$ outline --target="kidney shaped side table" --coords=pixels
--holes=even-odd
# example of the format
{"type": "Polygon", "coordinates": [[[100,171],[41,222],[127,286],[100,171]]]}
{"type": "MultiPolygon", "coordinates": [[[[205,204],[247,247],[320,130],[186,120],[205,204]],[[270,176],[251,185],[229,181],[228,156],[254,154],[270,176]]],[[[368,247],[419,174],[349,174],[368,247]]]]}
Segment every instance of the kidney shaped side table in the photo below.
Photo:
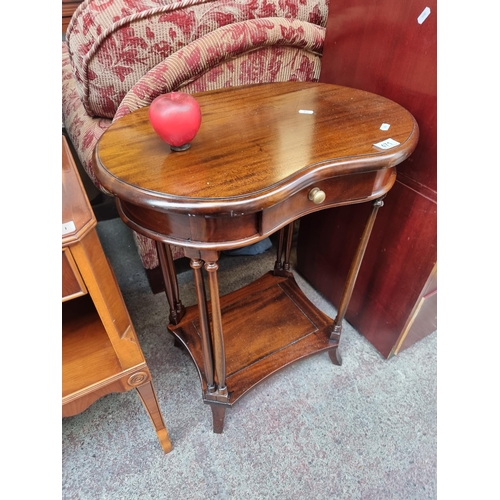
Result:
{"type": "Polygon", "coordinates": [[[338,350],[343,320],[375,218],[383,198],[395,182],[397,165],[412,153],[418,141],[418,125],[411,114],[393,101],[364,91],[323,83],[286,82],[229,88],[194,94],[202,110],[202,125],[190,148],[182,152],[174,152],[155,134],[148,120],[148,107],[141,108],[115,121],[102,136],[94,153],[96,175],[105,188],[116,195],[120,217],[134,230],[156,240],[170,308],[169,329],[188,350],[199,371],[204,402],[212,407],[214,433],[223,431],[225,410],[259,382],[292,362],[325,350],[336,365],[341,363],[338,350]],[[295,282],[289,261],[294,221],[311,212],[343,205],[370,201],[373,205],[350,268],[337,316],[333,320],[313,306],[295,282]],[[275,269],[241,289],[220,298],[217,278],[219,251],[245,246],[259,241],[280,230],[275,269]],[[182,246],[193,270],[198,305],[185,308],[180,300],[170,245],[182,246]],[[208,276],[209,301],[205,294],[204,276],[208,276]]]}

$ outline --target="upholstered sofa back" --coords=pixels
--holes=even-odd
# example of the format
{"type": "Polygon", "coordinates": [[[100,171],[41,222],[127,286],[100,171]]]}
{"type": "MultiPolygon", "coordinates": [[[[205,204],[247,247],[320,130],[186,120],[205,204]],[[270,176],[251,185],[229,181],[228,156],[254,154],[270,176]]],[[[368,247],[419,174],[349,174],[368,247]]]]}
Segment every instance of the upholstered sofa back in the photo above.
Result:
{"type": "MultiPolygon", "coordinates": [[[[63,123],[86,172],[97,187],[107,193],[95,175],[92,156],[97,141],[113,121],[138,108],[149,105],[156,96],[162,93],[181,90],[188,93],[240,85],[284,81],[315,81],[319,79],[329,0],[85,0],[76,11],[68,27],[62,49],[63,123]]],[[[145,269],[152,270],[160,266],[154,240],[133,232],[145,269]]],[[[183,256],[182,248],[172,247],[174,259],[183,256]]]]}
{"type": "MultiPolygon", "coordinates": [[[[188,62],[196,63],[204,46],[199,41],[210,37],[211,33],[225,26],[243,22],[240,29],[220,32],[226,36],[224,43],[249,47],[249,41],[259,39],[259,30],[267,29],[264,23],[243,23],[250,20],[272,18],[267,25],[268,30],[281,31],[282,45],[286,48],[288,38],[293,46],[297,44],[297,33],[308,32],[304,38],[321,38],[325,36],[314,33],[314,28],[323,30],[326,25],[329,0],[137,0],[85,0],[76,11],[68,27],[66,40],[77,91],[88,116],[113,118],[124,97],[144,75],[175,53],[194,42],[198,42],[195,50],[190,50],[188,62]],[[292,27],[282,20],[296,22],[292,27]],[[280,25],[276,18],[282,19],[280,25]]],[[[210,44],[205,44],[206,50],[200,58],[210,58],[210,44]]],[[[273,68],[264,68],[263,73],[273,72],[273,68]]],[[[313,42],[306,50],[316,50],[313,42]]],[[[247,71],[254,71],[259,67],[254,65],[247,71]]],[[[241,78],[239,84],[246,83],[245,78],[241,78]]],[[[217,86],[225,86],[223,82],[218,82],[217,86]]],[[[312,79],[298,76],[300,80],[312,79]]],[[[246,71],[240,67],[238,71],[246,71]]]]}

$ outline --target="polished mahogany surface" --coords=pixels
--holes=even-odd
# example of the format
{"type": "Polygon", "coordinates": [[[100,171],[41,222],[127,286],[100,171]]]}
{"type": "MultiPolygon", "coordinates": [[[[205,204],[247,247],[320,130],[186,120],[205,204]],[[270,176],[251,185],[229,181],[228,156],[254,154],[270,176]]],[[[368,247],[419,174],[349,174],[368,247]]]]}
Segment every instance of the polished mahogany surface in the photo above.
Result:
{"type": "Polygon", "coordinates": [[[102,137],[96,149],[96,170],[100,182],[123,201],[161,210],[193,214],[239,215],[264,209],[284,200],[312,182],[330,177],[378,170],[398,164],[412,152],[418,140],[418,127],[412,115],[394,102],[367,92],[328,84],[288,82],[218,90],[195,94],[202,111],[202,125],[189,150],[180,153],[170,151],[169,146],[156,136],[148,120],[148,108],[142,108],[113,123],[102,137]],[[373,146],[389,137],[401,143],[397,147],[384,151],[373,146]],[[382,123],[390,123],[390,131],[380,130],[382,123]]]}

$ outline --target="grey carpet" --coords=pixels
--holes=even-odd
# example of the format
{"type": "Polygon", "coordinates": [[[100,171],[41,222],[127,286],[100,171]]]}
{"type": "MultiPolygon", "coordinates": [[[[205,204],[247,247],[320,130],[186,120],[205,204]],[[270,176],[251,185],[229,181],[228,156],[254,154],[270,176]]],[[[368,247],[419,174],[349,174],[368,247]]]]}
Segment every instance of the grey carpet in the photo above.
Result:
{"type": "MultiPolygon", "coordinates": [[[[344,326],[341,348],[343,366],[333,366],[326,352],[295,363],[257,386],[227,412],[223,434],[213,434],[210,408],[202,402],[198,373],[187,352],[173,346],[173,339],[167,331],[168,306],[164,294],[151,295],[130,231],[119,218],[98,223],[98,233],[115,272],[152,374],[160,405],[174,448],[168,455],[163,454],[152,425],[135,391],[106,395],[80,414],[62,420],[62,499],[201,499],[248,500],[281,499],[412,500],[435,499],[437,494],[436,458],[437,334],[432,334],[390,360],[383,359],[371,344],[348,324],[344,326]]],[[[221,260],[220,281],[221,293],[225,293],[260,276],[272,268],[276,256],[272,249],[257,257],[226,257],[221,260]]],[[[333,318],[336,311],[296,273],[298,283],[314,303],[333,318]]],[[[190,271],[179,275],[180,292],[185,306],[195,303],[190,271]]]]}

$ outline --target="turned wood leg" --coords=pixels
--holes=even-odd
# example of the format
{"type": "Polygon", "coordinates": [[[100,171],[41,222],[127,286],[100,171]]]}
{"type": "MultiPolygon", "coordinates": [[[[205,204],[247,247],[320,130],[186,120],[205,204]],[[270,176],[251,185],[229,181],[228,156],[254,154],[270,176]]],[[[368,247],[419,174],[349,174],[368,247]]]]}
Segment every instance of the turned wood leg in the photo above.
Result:
{"type": "Polygon", "coordinates": [[[286,227],[284,227],[279,230],[279,237],[278,241],[276,258],[274,270],[278,271],[282,269],[282,258],[283,250],[284,238],[284,234],[286,227]]]}
{"type": "Polygon", "coordinates": [[[156,432],[164,453],[169,453],[172,449],[172,445],[165,425],[161,414],[156,395],[152,382],[148,382],[140,386],[136,387],[136,389],[145,408],[155,428],[156,432]]]}
{"type": "Polygon", "coordinates": [[[169,303],[170,311],[169,320],[171,324],[178,324],[181,320],[185,313],[185,309],[180,300],[179,295],[178,283],[171,250],[170,245],[157,241],[156,244],[160,263],[165,286],[165,292],[169,303]]]}
{"type": "Polygon", "coordinates": [[[289,271],[291,266],[290,265],[290,256],[293,237],[294,227],[294,221],[286,227],[286,242],[284,251],[283,264],[283,268],[285,271],[289,271]]]}
{"type": "Polygon", "coordinates": [[[190,259],[190,265],[193,270],[198,307],[200,317],[200,321],[202,348],[202,352],[204,367],[204,371],[207,384],[207,392],[211,393],[215,392],[215,388],[213,364],[213,357],[211,336],[210,329],[210,325],[208,317],[207,304],[203,276],[202,272],[203,262],[201,259],[190,259]]]}
{"type": "Polygon", "coordinates": [[[217,382],[217,392],[222,396],[227,395],[227,389],[225,380],[226,374],[225,353],[222,326],[222,322],[219,295],[218,276],[217,274],[218,266],[217,262],[205,262],[205,268],[208,272],[210,295],[212,313],[214,364],[217,382]]]}
{"type": "Polygon", "coordinates": [[[277,252],[277,256],[273,273],[275,275],[288,275],[291,267],[290,264],[290,258],[291,248],[293,236],[294,226],[294,221],[280,230],[279,235],[278,245],[277,252]]]}
{"type": "MultiPolygon", "coordinates": [[[[213,401],[224,403],[229,402],[229,395],[226,383],[226,371],[225,352],[223,335],[218,282],[218,264],[213,260],[209,262],[205,262],[205,268],[208,274],[212,317],[213,358],[214,360],[216,390],[212,393],[208,393],[204,396],[208,402],[213,401]]],[[[211,404],[213,416],[213,429],[215,433],[222,433],[224,420],[225,408],[223,405],[211,404]]]]}
{"type": "MultiPolygon", "coordinates": [[[[350,268],[339,306],[336,317],[333,324],[333,329],[330,340],[339,342],[342,329],[342,325],[352,294],[359,271],[365,252],[373,227],[379,208],[383,206],[383,200],[384,196],[373,201],[372,210],[367,221],[361,238],[350,268]]],[[[341,358],[337,348],[329,352],[332,362],[341,365],[341,358]]]]}

